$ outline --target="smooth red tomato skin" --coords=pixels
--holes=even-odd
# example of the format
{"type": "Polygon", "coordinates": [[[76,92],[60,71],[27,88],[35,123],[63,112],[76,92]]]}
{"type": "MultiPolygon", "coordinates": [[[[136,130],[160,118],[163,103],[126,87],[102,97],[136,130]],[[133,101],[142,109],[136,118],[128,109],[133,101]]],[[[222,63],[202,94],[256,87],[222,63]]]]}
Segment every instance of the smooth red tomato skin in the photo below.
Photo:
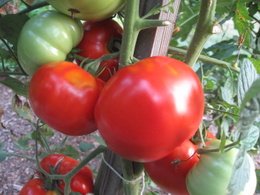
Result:
{"type": "MultiPolygon", "coordinates": [[[[113,40],[116,40],[121,41],[122,37],[122,29],[120,25],[115,21],[111,19],[109,19],[99,22],[91,22],[89,21],[84,23],[84,34],[83,38],[77,47],[80,51],[78,54],[86,58],[95,59],[102,57],[104,55],[111,53],[112,48],[110,49],[113,40]]],[[[112,59],[110,60],[102,61],[99,67],[100,69],[104,68],[104,70],[100,73],[99,78],[100,78],[105,81],[107,81],[111,76],[118,68],[118,59],[112,59]]]]}
{"type": "Polygon", "coordinates": [[[99,131],[110,149],[116,153],[129,160],[144,162],[154,161],[165,156],[184,141],[192,137],[196,131],[202,119],[204,108],[204,103],[203,90],[201,85],[199,79],[192,69],[182,62],[166,57],[158,56],[144,59],[133,65],[128,66],[118,71],[107,83],[101,93],[96,106],[95,115],[99,131]]]}
{"type": "Polygon", "coordinates": [[[29,88],[29,98],[31,106],[36,115],[51,127],[65,134],[76,136],[90,133],[96,130],[96,126],[94,118],[94,107],[101,89],[101,86],[93,76],[72,62],[57,62],[44,65],[34,74],[31,80],[29,88]]]}
{"type": "Polygon", "coordinates": [[[29,180],[23,187],[19,193],[19,195],[55,195],[58,194],[54,191],[51,191],[44,189],[44,181],[42,179],[38,178],[34,178],[34,179],[29,180]]]}
{"type": "MultiPolygon", "coordinates": [[[[60,174],[63,175],[67,173],[77,166],[79,163],[78,161],[72,158],[62,154],[50,154],[41,160],[40,164],[43,169],[51,174],[51,170],[54,169],[56,174],[60,174]]],[[[78,192],[84,195],[88,193],[92,193],[94,188],[92,171],[86,166],[85,166],[72,178],[71,183],[71,188],[73,192],[78,192]]],[[[65,185],[63,181],[61,181],[60,184],[60,188],[63,189],[65,185]]]]}
{"type": "Polygon", "coordinates": [[[196,154],[196,145],[192,144],[191,142],[187,140],[177,147],[169,154],[165,157],[156,161],[145,163],[144,166],[145,170],[148,174],[151,179],[161,188],[170,193],[174,194],[183,195],[187,195],[189,194],[186,187],[186,177],[188,173],[191,169],[199,160],[198,156],[196,154]],[[180,160],[180,162],[175,164],[173,163],[180,160]]]}

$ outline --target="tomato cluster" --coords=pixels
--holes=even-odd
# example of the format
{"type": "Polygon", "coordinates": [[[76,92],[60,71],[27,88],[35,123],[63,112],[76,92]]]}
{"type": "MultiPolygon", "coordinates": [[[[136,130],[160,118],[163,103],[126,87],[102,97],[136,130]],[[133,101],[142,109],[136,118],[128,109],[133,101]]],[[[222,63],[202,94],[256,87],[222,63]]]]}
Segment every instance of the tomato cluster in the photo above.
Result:
{"type": "MultiPolygon", "coordinates": [[[[29,99],[32,110],[42,121],[54,129],[64,134],[72,136],[79,136],[86,135],[98,130],[110,150],[128,160],[144,163],[145,171],[158,186],[171,193],[178,194],[215,194],[219,195],[226,194],[237,151],[233,149],[223,154],[215,153],[200,155],[196,153],[197,147],[190,140],[196,132],[202,120],[204,109],[204,93],[199,79],[195,72],[186,64],[178,60],[164,56],[149,57],[127,66],[119,69],[118,57],[103,61],[98,64],[94,75],[81,67],[86,62],[97,59],[120,50],[120,41],[122,37],[122,27],[110,17],[123,6],[124,0],[107,1],[102,0],[90,1],[58,1],[46,0],[54,7],[67,15],[54,11],[48,11],[31,18],[25,25],[19,38],[17,50],[19,61],[26,72],[32,76],[29,87],[29,99]],[[74,47],[76,47],[72,62],[66,60],[74,47]],[[207,182],[214,183],[215,187],[210,186],[201,188],[196,186],[206,186],[207,182]],[[75,18],[89,20],[83,23],[75,18]],[[84,60],[75,58],[80,55],[84,60]]],[[[40,167],[50,174],[66,174],[78,166],[78,161],[62,154],[50,154],[40,161],[40,167]]],[[[50,188],[46,187],[45,176],[31,180],[25,185],[20,193],[22,195],[33,193],[42,194],[56,194],[64,191],[64,181],[56,181],[50,188]]],[[[84,194],[93,192],[93,178],[91,170],[87,167],[83,167],[72,179],[70,185],[73,192],[84,194]]],[[[249,182],[250,189],[255,187],[254,172],[250,173],[252,178],[249,182]]],[[[220,144],[213,135],[213,142],[206,142],[207,146],[220,144]]]]}
{"type": "MultiPolygon", "coordinates": [[[[29,180],[23,187],[20,192],[20,195],[56,195],[64,193],[64,180],[55,180],[50,183],[45,182],[50,180],[41,174],[40,177],[29,180]]],[[[51,154],[41,159],[40,164],[41,168],[45,170],[46,172],[59,175],[64,175],[66,174],[76,167],[79,163],[78,161],[72,158],[62,154],[51,154]]],[[[89,167],[85,166],[76,174],[72,177],[70,185],[72,192],[84,195],[89,193],[93,193],[93,177],[92,172],[89,167]]]]}

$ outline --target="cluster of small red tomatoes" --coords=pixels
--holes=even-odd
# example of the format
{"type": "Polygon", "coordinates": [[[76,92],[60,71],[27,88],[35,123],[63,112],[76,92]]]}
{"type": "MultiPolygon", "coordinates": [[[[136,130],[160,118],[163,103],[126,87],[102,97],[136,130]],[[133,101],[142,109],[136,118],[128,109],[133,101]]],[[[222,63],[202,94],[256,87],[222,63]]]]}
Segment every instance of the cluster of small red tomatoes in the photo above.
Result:
{"type": "MultiPolygon", "coordinates": [[[[54,129],[67,135],[74,136],[81,136],[89,134],[97,130],[105,141],[108,148],[125,159],[144,163],[145,169],[154,182],[167,191],[179,194],[187,194],[185,179],[188,172],[199,159],[195,154],[196,147],[189,140],[196,132],[202,119],[204,108],[204,101],[203,90],[199,79],[196,74],[189,66],[182,62],[172,58],[162,56],[150,57],[122,68],[118,70],[118,59],[112,59],[101,62],[98,68],[98,76],[94,76],[74,62],[54,60],[43,64],[38,65],[35,59],[41,61],[43,56],[51,60],[57,49],[62,50],[62,42],[56,49],[52,48],[53,44],[49,44],[48,51],[42,52],[38,59],[35,49],[28,51],[31,43],[27,41],[26,49],[23,40],[26,35],[26,26],[18,43],[18,56],[22,65],[28,73],[33,75],[29,87],[29,100],[33,111],[41,120],[54,129]],[[181,161],[176,164],[176,160],[181,161]]],[[[122,28],[114,20],[109,19],[99,22],[85,22],[84,27],[84,34],[75,45],[79,51],[78,55],[91,59],[96,59],[111,52],[107,48],[114,39],[122,39],[122,28]]],[[[40,162],[43,169],[50,173],[53,166],[57,174],[65,174],[77,165],[78,161],[60,154],[51,154],[40,162]]],[[[85,194],[93,191],[93,184],[91,171],[86,167],[73,177],[71,187],[73,191],[85,194]],[[78,190],[77,183],[86,183],[83,189],[78,190]]],[[[39,179],[33,179],[25,185],[20,195],[28,194],[27,190],[29,185],[43,185],[43,181],[39,179]]],[[[57,13],[52,12],[43,14],[39,20],[49,19],[49,14],[52,18],[52,22],[55,26],[55,19],[61,20],[57,13]]],[[[59,189],[63,190],[64,182],[58,182],[59,189]]],[[[46,36],[49,32],[45,31],[39,36],[43,36],[50,42],[46,36]]],[[[37,42],[37,47],[41,48],[43,42],[37,42]]],[[[38,24],[37,33],[41,27],[38,21],[34,22],[38,24]]],[[[52,40],[57,45],[59,40],[52,40]]],[[[34,29],[29,26],[29,32],[34,29]]],[[[59,34],[56,28],[54,32],[59,34]]],[[[42,48],[47,49],[45,44],[42,48]]],[[[36,32],[31,33],[38,36],[36,32]]]]}

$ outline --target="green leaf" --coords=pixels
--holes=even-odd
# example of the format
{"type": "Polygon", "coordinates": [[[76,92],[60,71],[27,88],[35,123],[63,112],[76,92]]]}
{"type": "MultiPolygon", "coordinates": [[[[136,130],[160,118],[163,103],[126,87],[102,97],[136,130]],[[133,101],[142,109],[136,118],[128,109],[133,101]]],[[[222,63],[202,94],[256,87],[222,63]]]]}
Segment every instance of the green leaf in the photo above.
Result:
{"type": "Polygon", "coordinates": [[[39,129],[41,136],[47,137],[51,137],[54,136],[54,132],[53,129],[49,127],[49,126],[45,124],[46,125],[41,126],[39,129]]]}
{"type": "Polygon", "coordinates": [[[17,79],[9,76],[5,76],[7,77],[0,77],[0,83],[1,83],[6,86],[13,90],[16,94],[26,97],[28,97],[28,85],[23,83],[17,79]]]}
{"type": "Polygon", "coordinates": [[[19,147],[19,148],[23,150],[27,150],[30,149],[30,142],[32,139],[31,135],[30,133],[26,135],[21,137],[16,141],[15,145],[19,147]]]}
{"type": "Polygon", "coordinates": [[[247,90],[249,89],[252,84],[257,78],[258,76],[256,71],[253,65],[250,60],[246,59],[243,59],[240,65],[240,73],[238,79],[238,104],[241,105],[241,103],[247,90]]]}
{"type": "Polygon", "coordinates": [[[5,39],[10,43],[16,46],[18,39],[19,36],[23,26],[29,18],[24,14],[25,15],[15,14],[9,14],[2,17],[0,17],[0,37],[5,39]]]}
{"type": "Polygon", "coordinates": [[[65,147],[59,150],[59,152],[64,154],[65,155],[69,156],[73,158],[78,159],[80,155],[79,154],[79,153],[74,147],[70,145],[66,145],[65,147]]]}
{"type": "Polygon", "coordinates": [[[223,88],[222,86],[221,89],[221,95],[223,100],[228,103],[232,105],[236,104],[234,102],[234,96],[236,95],[235,84],[233,80],[233,78],[229,77],[226,81],[223,88]]]}
{"type": "Polygon", "coordinates": [[[0,7],[4,6],[4,5],[10,1],[12,0],[0,0],[0,7]]]}
{"type": "Polygon", "coordinates": [[[91,143],[81,142],[80,141],[79,148],[81,152],[86,152],[94,148],[94,144],[91,143]]]}
{"type": "Polygon", "coordinates": [[[257,180],[257,184],[256,193],[260,193],[260,169],[257,169],[256,172],[257,180]]]}
{"type": "Polygon", "coordinates": [[[4,151],[0,151],[0,162],[4,161],[8,156],[8,153],[4,151]]]}
{"type": "Polygon", "coordinates": [[[106,143],[105,142],[100,135],[95,135],[94,133],[93,137],[96,141],[98,143],[101,145],[106,146],[106,143]]]}
{"type": "Polygon", "coordinates": [[[177,21],[177,25],[176,26],[180,27],[180,32],[178,33],[177,34],[175,38],[176,39],[180,38],[182,40],[180,41],[185,41],[190,33],[192,28],[194,27],[197,22],[200,6],[200,1],[196,0],[192,1],[192,4],[190,1],[184,0],[185,1],[181,1],[181,6],[178,19],[177,21]]]}
{"type": "Polygon", "coordinates": [[[11,52],[7,52],[9,51],[1,47],[1,43],[0,45],[0,54],[1,58],[0,59],[11,59],[12,57],[13,56],[9,53],[11,52]]]}
{"type": "Polygon", "coordinates": [[[238,154],[237,158],[234,165],[233,174],[228,187],[228,195],[235,195],[240,194],[243,190],[244,192],[245,193],[252,194],[255,186],[252,186],[254,182],[253,182],[249,180],[255,177],[255,168],[254,163],[252,159],[248,154],[241,150],[240,150],[238,154]],[[250,185],[251,183],[251,187],[250,185]],[[250,189],[250,193],[249,191],[250,189]]]}
{"type": "MultiPolygon", "coordinates": [[[[249,59],[253,64],[258,74],[260,74],[260,60],[259,59],[249,58],[249,59]]],[[[259,40],[260,40],[260,39],[259,38],[259,40]]]]}
{"type": "MultiPolygon", "coordinates": [[[[246,104],[250,102],[253,98],[258,98],[259,100],[260,96],[259,98],[260,94],[260,78],[259,78],[255,80],[249,89],[246,93],[243,100],[241,104],[241,108],[239,109],[243,110],[245,108],[246,104]]],[[[259,106],[260,103],[257,104],[257,99],[255,103],[259,106]]]]}
{"type": "Polygon", "coordinates": [[[246,46],[249,46],[250,42],[250,27],[252,26],[251,23],[251,18],[249,15],[249,11],[246,6],[249,1],[250,0],[237,0],[236,6],[235,15],[234,19],[235,27],[239,32],[239,34],[243,36],[245,38],[245,42],[244,42],[246,46]]]}
{"type": "Polygon", "coordinates": [[[15,95],[12,100],[12,106],[14,110],[18,115],[19,116],[24,119],[28,121],[33,123],[36,119],[36,117],[32,111],[28,103],[29,102],[24,102],[16,95],[15,95]]]}
{"type": "Polygon", "coordinates": [[[0,142],[0,152],[4,147],[4,143],[0,142]]]}
{"type": "Polygon", "coordinates": [[[242,144],[244,149],[246,150],[250,150],[250,149],[254,148],[254,147],[256,144],[258,140],[260,134],[260,130],[259,127],[253,125],[249,130],[248,134],[247,135],[244,139],[242,139],[240,143],[242,144]]]}
{"type": "Polygon", "coordinates": [[[218,17],[222,17],[223,15],[227,15],[233,13],[230,11],[235,9],[236,1],[237,0],[218,0],[217,2],[216,11],[216,15],[217,13],[218,17]]]}

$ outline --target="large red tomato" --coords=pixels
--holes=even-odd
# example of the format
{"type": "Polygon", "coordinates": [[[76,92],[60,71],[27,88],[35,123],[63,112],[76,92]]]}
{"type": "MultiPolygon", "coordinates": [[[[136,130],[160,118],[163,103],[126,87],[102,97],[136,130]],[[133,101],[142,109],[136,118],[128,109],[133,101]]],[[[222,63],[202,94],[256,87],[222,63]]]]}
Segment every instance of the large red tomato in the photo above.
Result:
{"type": "Polygon", "coordinates": [[[51,190],[47,190],[44,186],[44,181],[42,179],[38,178],[34,178],[34,179],[29,180],[23,187],[19,193],[19,195],[58,195],[59,193],[55,191],[51,190]]]}
{"type": "MultiPolygon", "coordinates": [[[[54,170],[54,173],[63,175],[67,173],[77,166],[79,163],[78,161],[72,158],[62,154],[50,154],[41,160],[40,164],[42,168],[46,171],[50,173],[54,170]]],[[[70,184],[72,192],[77,192],[83,195],[94,192],[93,191],[93,180],[92,171],[86,166],[85,165],[72,179],[70,184]]],[[[65,185],[63,181],[59,181],[59,186],[63,191],[65,185]]]]}
{"type": "MultiPolygon", "coordinates": [[[[122,29],[120,25],[115,21],[111,19],[109,19],[99,22],[93,22],[87,21],[84,25],[84,34],[83,38],[77,47],[80,51],[78,54],[86,58],[95,59],[102,57],[104,55],[114,52],[114,50],[118,50],[119,45],[115,45],[120,43],[122,38],[122,29]]],[[[118,68],[118,58],[112,59],[101,62],[99,68],[100,72],[99,76],[102,80],[107,81],[111,76],[118,68]]]]}
{"type": "Polygon", "coordinates": [[[31,106],[36,115],[51,127],[67,135],[82,135],[90,133],[97,129],[94,118],[94,108],[101,89],[101,85],[99,81],[90,74],[72,62],[63,62],[58,62],[46,64],[39,68],[37,72],[33,76],[29,88],[29,98],[31,106]]]}
{"type": "Polygon", "coordinates": [[[144,59],[133,65],[128,66],[118,71],[107,83],[101,93],[96,106],[95,115],[99,131],[111,150],[125,158],[130,160],[142,162],[154,161],[165,156],[182,143],[193,136],[197,129],[202,119],[204,108],[204,101],[203,90],[199,79],[195,73],[189,66],[178,60],[161,56],[157,56],[144,59]]]}
{"type": "Polygon", "coordinates": [[[169,154],[165,157],[156,161],[145,163],[144,166],[145,170],[153,181],[161,188],[168,192],[173,194],[184,195],[189,195],[186,187],[186,177],[188,173],[191,169],[199,160],[198,156],[195,154],[196,150],[196,145],[192,144],[188,139],[187,141],[177,147],[169,154]]]}

